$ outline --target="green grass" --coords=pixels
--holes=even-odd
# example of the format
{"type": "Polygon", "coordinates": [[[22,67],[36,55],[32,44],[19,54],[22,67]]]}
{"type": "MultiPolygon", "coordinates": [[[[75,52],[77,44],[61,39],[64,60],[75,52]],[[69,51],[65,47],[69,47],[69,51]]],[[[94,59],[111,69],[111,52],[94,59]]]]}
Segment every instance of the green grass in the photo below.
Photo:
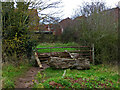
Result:
{"type": "Polygon", "coordinates": [[[3,82],[3,88],[14,88],[15,87],[14,83],[15,79],[21,75],[26,71],[30,68],[28,67],[31,67],[31,65],[27,64],[22,64],[19,66],[17,66],[17,67],[11,64],[10,64],[6,66],[3,66],[3,71],[2,69],[3,74],[2,72],[3,82]]]}
{"type": "MultiPolygon", "coordinates": [[[[41,43],[43,44],[39,44],[36,48],[43,48],[56,47],[61,47],[74,46],[80,46],[78,44],[74,43],[65,43],[67,44],[59,43],[41,43]]],[[[39,53],[43,53],[56,52],[63,52],[65,50],[72,51],[73,50],[77,50],[74,48],[55,48],[51,49],[39,49],[38,51],[39,53]]]]}
{"type": "MultiPolygon", "coordinates": [[[[41,87],[48,88],[57,88],[55,87],[60,88],[118,88],[118,78],[119,76],[117,72],[113,71],[112,72],[110,68],[109,70],[109,67],[101,65],[96,65],[98,66],[91,66],[91,69],[87,70],[79,70],[71,69],[73,70],[68,69],[66,70],[66,74],[63,78],[62,76],[64,72],[64,70],[58,70],[50,68],[48,68],[42,72],[40,73],[39,74],[37,77],[40,75],[42,75],[45,77],[40,77],[39,80],[39,84],[43,86],[41,87]]],[[[37,79],[38,81],[38,78],[37,79]]]]}

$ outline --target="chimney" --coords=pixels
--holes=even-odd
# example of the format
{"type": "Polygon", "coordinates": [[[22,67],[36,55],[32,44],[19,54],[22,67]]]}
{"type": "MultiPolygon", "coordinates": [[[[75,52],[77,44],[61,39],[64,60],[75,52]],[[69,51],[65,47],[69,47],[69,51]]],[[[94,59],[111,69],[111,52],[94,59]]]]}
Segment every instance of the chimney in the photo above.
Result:
{"type": "Polygon", "coordinates": [[[120,8],[120,0],[118,3],[118,7],[120,8]]]}

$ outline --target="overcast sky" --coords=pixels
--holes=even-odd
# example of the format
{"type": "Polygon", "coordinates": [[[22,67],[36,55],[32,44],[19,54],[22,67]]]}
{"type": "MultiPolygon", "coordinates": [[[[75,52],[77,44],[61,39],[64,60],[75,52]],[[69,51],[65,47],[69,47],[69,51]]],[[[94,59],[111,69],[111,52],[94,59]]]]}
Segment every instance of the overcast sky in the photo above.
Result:
{"type": "MultiPolygon", "coordinates": [[[[120,0],[61,0],[62,4],[62,8],[56,10],[58,11],[62,11],[63,12],[59,14],[56,16],[60,16],[62,20],[63,19],[69,17],[71,17],[73,15],[74,11],[75,10],[76,10],[78,6],[82,6],[82,3],[85,2],[90,2],[97,1],[101,1],[105,2],[107,6],[113,8],[117,5],[118,5],[118,3],[120,0]]],[[[55,9],[48,9],[48,10],[41,12],[47,14],[48,13],[56,11],[55,9]]],[[[59,1],[57,0],[50,0],[53,1],[59,1]]],[[[18,0],[21,1],[25,1],[23,0],[18,0]]],[[[6,0],[8,1],[10,0],[6,0]]]]}
{"type": "MultiPolygon", "coordinates": [[[[61,13],[55,15],[62,18],[60,19],[68,18],[66,17],[71,17],[76,9],[79,7],[77,6],[82,6],[82,3],[85,2],[101,1],[105,2],[107,6],[112,8],[117,7],[115,6],[119,4],[118,3],[120,0],[61,0],[62,4],[62,8],[58,9],[49,9],[42,12],[43,13],[47,14],[51,12],[62,11],[61,13]]],[[[60,1],[58,0],[49,0],[54,2],[55,1],[60,1]]]]}
{"type": "MultiPolygon", "coordinates": [[[[66,19],[64,18],[70,17],[70,19],[73,14],[75,9],[76,10],[78,7],[78,6],[82,6],[82,3],[85,2],[89,2],[98,1],[98,0],[61,0],[62,2],[62,8],[56,10],[59,11],[61,10],[63,12],[55,16],[61,17],[61,19],[66,19]]],[[[120,0],[99,0],[100,1],[102,1],[106,3],[107,7],[111,7],[112,8],[117,7],[115,6],[119,4],[118,3],[120,0]]],[[[50,10],[43,11],[43,13],[47,13],[57,11],[54,9],[48,9],[50,10]]],[[[54,1],[59,1],[57,0],[51,0],[54,1]]]]}
{"type": "MultiPolygon", "coordinates": [[[[75,10],[78,6],[82,6],[82,2],[84,1],[87,2],[91,2],[91,0],[62,0],[64,6],[63,9],[63,14],[64,14],[63,18],[70,17],[71,17],[72,13],[73,15],[73,10],[75,10]]],[[[112,6],[110,7],[113,8],[117,5],[118,5],[118,3],[120,0],[104,0],[104,1],[108,7],[112,6]]],[[[97,0],[94,0],[95,1],[97,0]]],[[[92,0],[92,1],[93,1],[93,0],[92,0]]]]}

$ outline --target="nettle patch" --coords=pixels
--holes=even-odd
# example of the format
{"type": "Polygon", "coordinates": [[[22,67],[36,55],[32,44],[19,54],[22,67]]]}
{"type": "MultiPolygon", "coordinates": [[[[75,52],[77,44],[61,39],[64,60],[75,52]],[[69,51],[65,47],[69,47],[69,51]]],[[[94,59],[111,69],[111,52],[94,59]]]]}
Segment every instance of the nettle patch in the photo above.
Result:
{"type": "Polygon", "coordinates": [[[49,68],[44,71],[40,73],[41,72],[37,73],[40,74],[36,76],[38,77],[37,80],[41,81],[38,84],[42,85],[43,88],[118,88],[118,78],[119,76],[117,72],[109,71],[110,70],[106,68],[108,67],[102,66],[101,68],[101,65],[97,65],[99,66],[91,66],[91,69],[89,70],[79,70],[71,69],[73,70],[67,69],[66,72],[65,76],[63,76],[64,70],[58,70],[50,68],[49,68]],[[43,77],[40,79],[39,75],[44,75],[44,79],[43,77]]]}
{"type": "Polygon", "coordinates": [[[101,81],[98,79],[99,80],[95,79],[94,80],[89,78],[90,79],[86,78],[74,78],[66,77],[64,78],[63,78],[55,80],[50,80],[48,83],[48,81],[43,83],[43,84],[45,87],[46,88],[113,88],[118,86],[116,85],[111,81],[107,80],[101,80],[101,81]]]}

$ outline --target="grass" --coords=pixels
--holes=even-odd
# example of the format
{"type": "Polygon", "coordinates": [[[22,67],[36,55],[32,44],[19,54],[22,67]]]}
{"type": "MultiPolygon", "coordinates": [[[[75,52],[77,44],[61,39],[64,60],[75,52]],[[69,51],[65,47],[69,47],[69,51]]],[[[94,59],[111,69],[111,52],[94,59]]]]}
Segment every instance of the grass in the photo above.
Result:
{"type": "Polygon", "coordinates": [[[39,53],[43,53],[56,52],[63,52],[64,50],[73,51],[71,50],[76,50],[76,48],[55,48],[51,49],[48,47],[61,47],[74,46],[80,46],[78,44],[74,43],[65,43],[67,44],[59,43],[41,43],[43,44],[39,44],[36,48],[49,48],[47,49],[39,49],[38,51],[39,53]]]}
{"type": "MultiPolygon", "coordinates": [[[[108,66],[100,65],[96,65],[98,66],[91,66],[91,69],[87,70],[79,70],[71,69],[73,70],[68,69],[67,68],[66,73],[64,77],[62,77],[62,76],[64,72],[64,70],[58,70],[50,68],[48,68],[42,72],[37,75],[36,78],[39,82],[40,85],[42,85],[42,87],[47,88],[118,88],[118,77],[119,77],[118,73],[119,72],[111,71],[108,66]],[[42,77],[39,77],[40,76],[42,77]]],[[[35,86],[39,85],[35,83],[35,86]]]]}
{"type": "Polygon", "coordinates": [[[17,67],[11,64],[10,64],[6,66],[3,66],[3,71],[2,69],[3,74],[2,72],[3,82],[3,88],[14,88],[15,87],[14,83],[15,79],[21,75],[26,71],[30,68],[28,67],[31,67],[31,65],[27,64],[22,64],[19,66],[17,66],[17,67]]]}

